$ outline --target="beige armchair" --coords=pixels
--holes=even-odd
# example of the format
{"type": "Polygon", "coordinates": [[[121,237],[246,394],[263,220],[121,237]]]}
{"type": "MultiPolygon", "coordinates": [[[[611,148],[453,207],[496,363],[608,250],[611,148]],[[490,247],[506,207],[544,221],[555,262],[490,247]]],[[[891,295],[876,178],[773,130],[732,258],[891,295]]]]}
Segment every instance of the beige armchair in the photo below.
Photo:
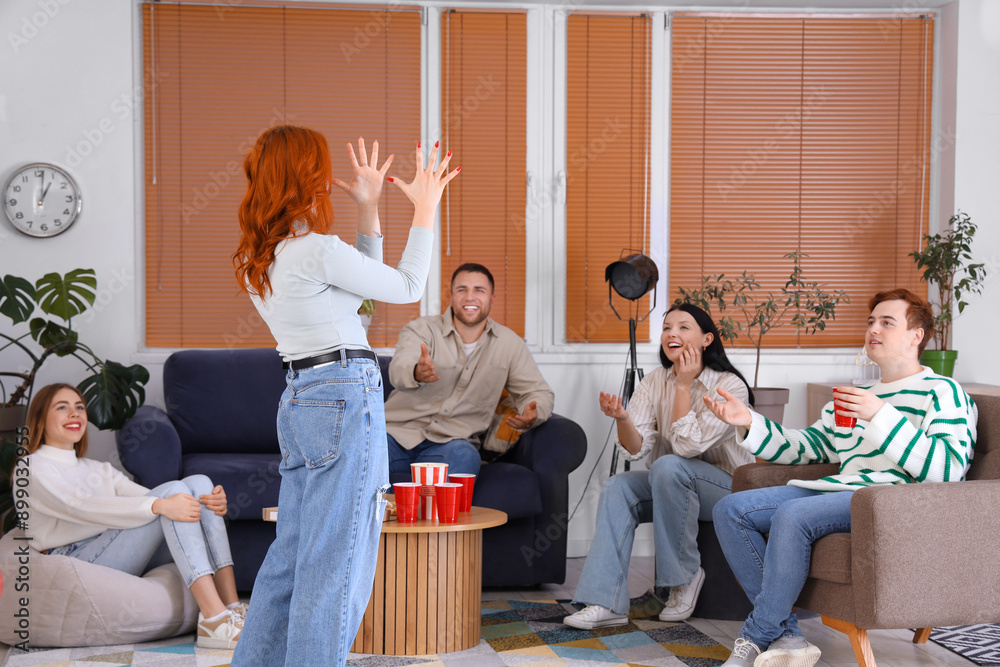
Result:
{"type": "MultiPolygon", "coordinates": [[[[970,393],[979,408],[975,454],[966,481],[955,483],[931,483],[863,488],[855,492],[851,504],[852,532],[828,535],[814,544],[809,575],[796,606],[821,614],[823,623],[848,635],[860,667],[876,667],[866,630],[918,628],[913,642],[926,642],[932,627],[1000,622],[1000,519],[1000,394],[970,393]]],[[[816,479],[836,472],[836,464],[794,466],[754,463],[736,469],[733,479],[733,492],[782,484],[792,479],[816,479]]]]}

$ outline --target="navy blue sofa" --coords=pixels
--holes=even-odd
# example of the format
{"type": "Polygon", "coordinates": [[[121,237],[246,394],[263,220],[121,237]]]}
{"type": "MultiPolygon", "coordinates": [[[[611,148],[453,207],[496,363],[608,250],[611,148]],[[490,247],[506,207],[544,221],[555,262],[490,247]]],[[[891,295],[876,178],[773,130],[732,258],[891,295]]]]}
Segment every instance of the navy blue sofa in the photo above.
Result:
{"type": "MultiPolygon", "coordinates": [[[[136,482],[149,488],[193,474],[204,474],[225,487],[229,505],[227,520],[237,586],[242,591],[249,591],[275,533],[275,524],[262,521],[262,508],[278,505],[280,452],[277,444],[276,409],[286,381],[278,353],[272,349],[178,351],[168,357],[163,370],[165,410],[146,404],[115,436],[123,467],[134,476],[136,482]]],[[[548,421],[522,435],[515,447],[497,460],[483,466],[476,483],[473,503],[508,513],[508,524],[483,531],[483,586],[527,586],[565,582],[569,474],[582,463],[587,449],[585,433],[575,422],[555,414],[548,421]]],[[[392,391],[388,378],[389,357],[380,357],[385,397],[392,391]]]]}

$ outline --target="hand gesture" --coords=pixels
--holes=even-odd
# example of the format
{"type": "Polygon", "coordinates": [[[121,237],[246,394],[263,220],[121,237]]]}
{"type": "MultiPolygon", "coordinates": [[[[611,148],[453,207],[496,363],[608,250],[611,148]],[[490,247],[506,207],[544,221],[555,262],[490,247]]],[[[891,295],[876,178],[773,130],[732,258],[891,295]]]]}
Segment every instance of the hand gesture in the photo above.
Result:
{"type": "Polygon", "coordinates": [[[725,402],[714,400],[708,396],[702,397],[706,404],[717,418],[727,424],[736,426],[749,427],[751,424],[752,416],[748,408],[742,401],[732,394],[724,389],[718,387],[717,391],[722,397],[726,399],[725,402]]]}
{"type": "Polygon", "coordinates": [[[604,414],[617,420],[622,421],[628,419],[628,414],[623,405],[621,397],[604,392],[600,392],[599,400],[601,409],[604,414]]]}
{"type": "Polygon", "coordinates": [[[199,503],[191,494],[179,493],[164,499],[157,499],[153,504],[153,512],[174,521],[187,522],[194,522],[200,519],[201,508],[199,503]]]}
{"type": "Polygon", "coordinates": [[[414,378],[420,383],[426,383],[435,382],[440,379],[435,370],[434,364],[426,344],[421,343],[421,354],[414,369],[414,378]]]}
{"type": "Polygon", "coordinates": [[[537,418],[536,400],[526,406],[522,414],[509,417],[504,421],[507,425],[516,430],[523,431],[527,430],[533,425],[537,418]]]}
{"type": "Polygon", "coordinates": [[[381,169],[377,169],[378,152],[378,141],[373,142],[370,161],[365,148],[364,138],[359,138],[358,145],[358,154],[356,155],[352,144],[347,144],[349,156],[353,171],[353,178],[349,183],[336,178],[332,178],[332,183],[347,193],[358,206],[374,206],[378,203],[385,174],[392,162],[394,156],[390,155],[383,165],[381,169]]]}
{"type": "Polygon", "coordinates": [[[688,344],[683,348],[680,359],[674,365],[674,370],[676,379],[679,384],[689,387],[694,379],[699,375],[702,369],[702,349],[695,345],[688,344]]]}
{"type": "Polygon", "coordinates": [[[445,186],[456,176],[461,169],[461,165],[450,173],[446,171],[453,152],[448,151],[437,168],[434,167],[439,149],[439,142],[435,142],[425,168],[421,147],[418,142],[416,150],[416,159],[417,169],[413,181],[408,184],[400,180],[391,177],[387,180],[393,183],[414,203],[415,209],[426,212],[434,210],[439,202],[445,186]]]}
{"type": "Polygon", "coordinates": [[[227,511],[227,502],[226,495],[222,486],[217,484],[213,489],[211,494],[204,494],[200,496],[200,503],[204,505],[218,516],[224,516],[227,511]]]}
{"type": "Polygon", "coordinates": [[[885,402],[869,390],[852,386],[836,387],[835,403],[841,410],[841,415],[870,422],[885,402]]]}

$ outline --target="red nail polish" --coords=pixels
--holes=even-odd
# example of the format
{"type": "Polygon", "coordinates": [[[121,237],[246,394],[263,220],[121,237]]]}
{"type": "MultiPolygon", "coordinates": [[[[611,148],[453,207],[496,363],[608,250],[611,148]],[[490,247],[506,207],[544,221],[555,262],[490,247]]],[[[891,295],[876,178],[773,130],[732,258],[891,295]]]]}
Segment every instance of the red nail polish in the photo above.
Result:
{"type": "Polygon", "coordinates": [[[439,141],[436,141],[434,146],[435,148],[439,147],[439,141]]]}
{"type": "Polygon", "coordinates": [[[417,145],[418,150],[421,146],[421,142],[418,142],[417,145]]]}
{"type": "Polygon", "coordinates": [[[447,157],[448,157],[452,156],[452,152],[450,149],[447,153],[447,157]]]}
{"type": "Polygon", "coordinates": [[[394,182],[394,181],[393,177],[387,177],[387,180],[390,182],[394,182]]]}
{"type": "Polygon", "coordinates": [[[455,171],[458,172],[462,170],[462,166],[458,166],[460,167],[457,167],[455,171]]]}

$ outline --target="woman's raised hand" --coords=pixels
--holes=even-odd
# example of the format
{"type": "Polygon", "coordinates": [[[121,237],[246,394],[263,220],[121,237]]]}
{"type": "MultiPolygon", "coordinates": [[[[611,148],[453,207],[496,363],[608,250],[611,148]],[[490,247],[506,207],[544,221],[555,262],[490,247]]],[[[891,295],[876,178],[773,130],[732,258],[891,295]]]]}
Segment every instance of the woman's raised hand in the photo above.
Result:
{"type": "Polygon", "coordinates": [[[346,182],[336,178],[332,178],[332,183],[347,193],[358,206],[375,206],[378,202],[385,175],[395,156],[391,154],[379,170],[377,166],[379,148],[377,140],[373,142],[371,155],[369,159],[363,138],[359,138],[357,155],[352,144],[347,144],[348,153],[353,172],[352,180],[346,182]]]}
{"type": "Polygon", "coordinates": [[[622,403],[622,397],[604,392],[600,392],[600,406],[603,413],[608,416],[620,421],[628,418],[628,414],[622,403]]]}
{"type": "Polygon", "coordinates": [[[153,513],[175,521],[186,522],[194,522],[200,520],[201,505],[191,494],[177,493],[165,499],[158,499],[154,501],[152,508],[153,513]]]}
{"type": "Polygon", "coordinates": [[[391,177],[387,180],[393,183],[414,203],[415,213],[414,224],[431,228],[433,224],[433,213],[439,202],[445,186],[461,171],[461,166],[448,173],[447,168],[453,153],[449,150],[441,160],[440,164],[435,169],[439,147],[439,142],[435,142],[425,168],[421,146],[418,142],[416,149],[416,161],[417,167],[414,179],[410,184],[391,177]]]}
{"type": "Polygon", "coordinates": [[[724,402],[713,399],[706,395],[702,399],[717,418],[727,424],[743,427],[749,427],[751,424],[752,416],[749,410],[743,402],[731,393],[719,387],[717,391],[722,397],[726,399],[724,402]]]}

